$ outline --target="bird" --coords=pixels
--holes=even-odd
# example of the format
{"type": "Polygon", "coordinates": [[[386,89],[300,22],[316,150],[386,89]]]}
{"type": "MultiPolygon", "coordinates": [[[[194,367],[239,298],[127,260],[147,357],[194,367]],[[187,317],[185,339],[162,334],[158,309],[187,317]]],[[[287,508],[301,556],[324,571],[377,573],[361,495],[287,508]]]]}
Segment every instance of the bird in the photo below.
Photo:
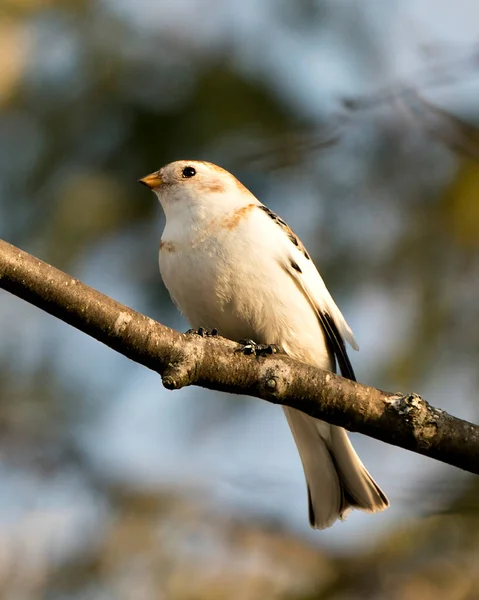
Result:
{"type": "MultiPolygon", "coordinates": [[[[263,204],[230,172],[210,162],[194,160],[177,160],[138,180],[156,194],[165,215],[166,220],[160,243],[159,263],[162,279],[173,301],[194,329],[216,330],[224,337],[234,340],[252,340],[256,343],[279,346],[290,358],[335,372],[337,366],[344,377],[356,380],[346,349],[346,342],[358,349],[353,333],[330,294],[304,245],[286,222],[263,204]]],[[[300,455],[307,486],[309,522],[313,529],[324,529],[345,518],[353,508],[372,513],[385,510],[390,501],[365,468],[353,447],[345,429],[314,418],[290,407],[282,407],[300,455]]]]}

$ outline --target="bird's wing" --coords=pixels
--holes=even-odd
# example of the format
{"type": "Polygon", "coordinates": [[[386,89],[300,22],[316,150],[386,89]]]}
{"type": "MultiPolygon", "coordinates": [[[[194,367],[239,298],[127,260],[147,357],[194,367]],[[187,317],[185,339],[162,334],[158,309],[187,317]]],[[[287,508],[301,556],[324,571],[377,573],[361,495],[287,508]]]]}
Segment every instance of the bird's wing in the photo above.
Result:
{"type": "Polygon", "coordinates": [[[345,346],[345,340],[357,351],[358,345],[350,328],[326,287],[319,273],[302,243],[296,235],[282,219],[264,205],[259,206],[284,232],[286,241],[285,247],[286,251],[281,256],[284,268],[307,297],[324,331],[330,348],[336,359],[342,375],[355,381],[355,376],[345,346]]]}

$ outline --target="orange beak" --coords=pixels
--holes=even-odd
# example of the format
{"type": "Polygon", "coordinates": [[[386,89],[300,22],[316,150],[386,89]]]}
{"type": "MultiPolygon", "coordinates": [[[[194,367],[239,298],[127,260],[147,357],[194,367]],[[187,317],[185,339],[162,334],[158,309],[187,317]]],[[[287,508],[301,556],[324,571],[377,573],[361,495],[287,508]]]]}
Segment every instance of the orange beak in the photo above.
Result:
{"type": "Polygon", "coordinates": [[[153,190],[157,188],[163,184],[163,181],[159,175],[159,172],[154,172],[138,180],[138,182],[148,187],[148,188],[153,190]]]}

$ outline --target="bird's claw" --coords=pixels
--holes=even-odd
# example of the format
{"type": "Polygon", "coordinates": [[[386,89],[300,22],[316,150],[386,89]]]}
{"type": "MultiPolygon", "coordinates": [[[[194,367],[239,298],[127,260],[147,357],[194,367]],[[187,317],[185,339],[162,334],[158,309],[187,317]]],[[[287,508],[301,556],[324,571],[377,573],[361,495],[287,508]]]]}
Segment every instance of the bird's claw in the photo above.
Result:
{"type": "Polygon", "coordinates": [[[247,355],[263,356],[263,357],[281,352],[281,348],[275,344],[259,344],[254,341],[250,339],[245,339],[243,340],[239,340],[240,347],[237,351],[247,355]]]}
{"type": "Polygon", "coordinates": [[[190,329],[185,332],[186,335],[198,335],[201,337],[216,337],[220,334],[218,334],[218,330],[216,328],[210,329],[202,327],[197,328],[199,329],[190,329]]]}

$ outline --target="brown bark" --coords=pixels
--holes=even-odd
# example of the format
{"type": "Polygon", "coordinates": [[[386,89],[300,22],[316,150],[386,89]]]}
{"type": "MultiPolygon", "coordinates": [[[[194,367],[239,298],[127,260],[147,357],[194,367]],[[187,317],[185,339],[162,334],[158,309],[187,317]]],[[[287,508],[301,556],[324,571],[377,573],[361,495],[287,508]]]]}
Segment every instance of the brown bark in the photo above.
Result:
{"type": "Polygon", "coordinates": [[[271,402],[296,408],[314,417],[430,457],[479,475],[479,426],[454,417],[431,406],[417,394],[400,395],[386,392],[351,381],[334,374],[294,361],[281,353],[266,357],[246,356],[238,350],[238,344],[223,338],[206,338],[176,332],[87,286],[74,278],[0,239],[0,287],[73,326],[133,360],[159,373],[166,388],[174,390],[192,384],[215,390],[258,397],[271,402]]]}

